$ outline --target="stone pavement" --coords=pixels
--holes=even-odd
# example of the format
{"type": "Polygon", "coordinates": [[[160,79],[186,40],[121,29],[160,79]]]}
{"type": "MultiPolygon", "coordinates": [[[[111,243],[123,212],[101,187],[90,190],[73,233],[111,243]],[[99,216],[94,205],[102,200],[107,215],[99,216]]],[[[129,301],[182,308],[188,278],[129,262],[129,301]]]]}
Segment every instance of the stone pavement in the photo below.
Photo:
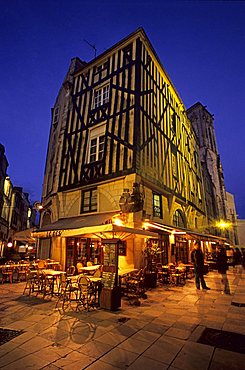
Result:
{"type": "Polygon", "coordinates": [[[231,295],[221,295],[220,276],[216,271],[209,272],[205,279],[211,291],[195,290],[194,280],[188,280],[184,287],[172,287],[160,286],[147,292],[147,299],[142,299],[140,306],[129,304],[128,300],[123,299],[121,309],[115,312],[100,309],[77,313],[71,310],[64,314],[55,308],[56,300],[47,298],[23,297],[22,294],[25,283],[5,284],[0,285],[0,328],[11,330],[10,334],[20,330],[24,332],[0,346],[0,368],[14,370],[21,369],[70,369],[107,370],[126,369],[133,370],[164,369],[175,370],[179,369],[190,370],[245,370],[245,276],[244,271],[237,273],[231,268],[228,273],[231,295]],[[218,332],[222,340],[216,344],[218,332]]]}

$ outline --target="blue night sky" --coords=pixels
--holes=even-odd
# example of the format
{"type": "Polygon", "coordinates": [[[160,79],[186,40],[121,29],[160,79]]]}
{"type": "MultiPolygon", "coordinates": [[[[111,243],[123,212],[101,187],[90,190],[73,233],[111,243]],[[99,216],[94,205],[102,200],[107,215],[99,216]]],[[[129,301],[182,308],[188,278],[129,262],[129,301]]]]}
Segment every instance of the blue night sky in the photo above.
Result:
{"type": "Polygon", "coordinates": [[[0,125],[1,129],[0,142],[5,146],[6,154],[9,163],[8,172],[14,185],[23,187],[24,191],[29,192],[31,201],[40,200],[51,117],[51,110],[68,68],[71,58],[77,56],[86,61],[93,59],[94,51],[84,40],[96,45],[98,55],[140,26],[144,28],[167,72],[187,108],[199,101],[214,115],[217,143],[224,171],[226,190],[234,194],[239,219],[245,218],[245,167],[244,152],[245,124],[244,120],[245,90],[244,66],[245,56],[245,1],[209,1],[103,0],[55,0],[14,0],[8,1],[0,0],[1,9],[0,20],[0,81],[0,125]]]}

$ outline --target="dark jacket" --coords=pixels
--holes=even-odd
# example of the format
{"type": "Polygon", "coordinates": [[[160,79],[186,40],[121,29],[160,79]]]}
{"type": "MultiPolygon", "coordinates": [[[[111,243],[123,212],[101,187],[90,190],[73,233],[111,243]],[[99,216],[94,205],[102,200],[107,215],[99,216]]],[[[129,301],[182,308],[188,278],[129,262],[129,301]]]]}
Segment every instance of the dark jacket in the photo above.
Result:
{"type": "Polygon", "coordinates": [[[198,272],[203,272],[204,268],[204,258],[203,253],[201,249],[194,249],[191,253],[191,259],[195,269],[198,272]]]}
{"type": "Polygon", "coordinates": [[[217,253],[217,261],[216,263],[218,272],[222,274],[225,274],[228,269],[227,257],[225,247],[224,249],[223,247],[219,249],[217,253]]]}

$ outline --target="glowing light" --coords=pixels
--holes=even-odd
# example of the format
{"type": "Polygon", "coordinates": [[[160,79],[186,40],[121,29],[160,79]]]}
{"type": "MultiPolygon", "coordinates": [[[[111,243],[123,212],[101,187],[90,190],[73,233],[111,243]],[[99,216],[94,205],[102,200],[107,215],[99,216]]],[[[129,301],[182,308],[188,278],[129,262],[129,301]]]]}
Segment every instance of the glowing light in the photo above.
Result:
{"type": "Polygon", "coordinates": [[[14,245],[13,244],[12,242],[8,242],[7,245],[8,248],[10,248],[14,245]]]}
{"type": "Polygon", "coordinates": [[[222,221],[220,221],[216,223],[216,227],[218,227],[222,229],[229,228],[231,225],[231,223],[221,220],[222,221]]]}
{"type": "Polygon", "coordinates": [[[114,218],[113,220],[113,224],[119,226],[124,226],[124,225],[123,221],[119,218],[114,218]]]}

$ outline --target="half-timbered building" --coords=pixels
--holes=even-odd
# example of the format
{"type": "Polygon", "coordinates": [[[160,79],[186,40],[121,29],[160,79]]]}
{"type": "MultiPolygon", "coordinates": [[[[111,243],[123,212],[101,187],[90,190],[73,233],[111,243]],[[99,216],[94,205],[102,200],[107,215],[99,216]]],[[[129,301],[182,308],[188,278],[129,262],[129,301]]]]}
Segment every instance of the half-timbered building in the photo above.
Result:
{"type": "Polygon", "coordinates": [[[75,264],[78,258],[91,259],[103,263],[103,240],[113,238],[121,239],[123,246],[119,260],[119,266],[141,266],[143,262],[145,244],[156,245],[163,263],[172,260],[181,260],[187,262],[191,239],[187,237],[187,230],[201,233],[207,221],[204,189],[197,137],[187,116],[184,104],[159,59],[143,29],[139,29],[88,63],[83,62],[78,58],[73,59],[52,111],[52,120],[43,186],[41,228],[34,234],[40,238],[39,258],[49,257],[60,260],[64,266],[75,264]]]}

